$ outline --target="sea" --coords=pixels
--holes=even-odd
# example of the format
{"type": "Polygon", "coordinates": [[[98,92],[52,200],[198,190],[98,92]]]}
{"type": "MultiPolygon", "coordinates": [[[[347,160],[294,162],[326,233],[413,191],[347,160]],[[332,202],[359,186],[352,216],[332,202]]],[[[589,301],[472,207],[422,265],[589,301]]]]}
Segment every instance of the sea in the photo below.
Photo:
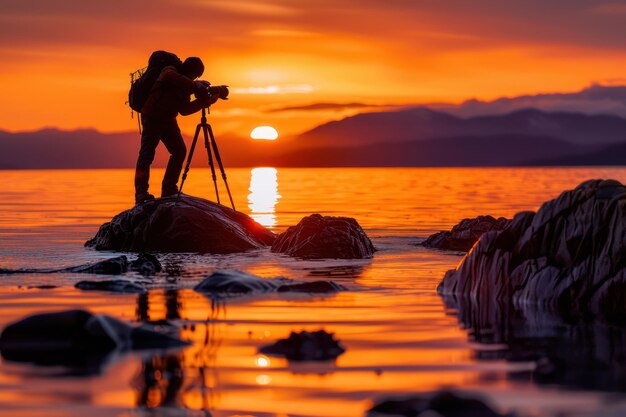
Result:
{"type": "MultiPolygon", "coordinates": [[[[626,362],[621,329],[597,323],[576,324],[538,311],[530,324],[522,316],[523,335],[507,321],[478,325],[462,307],[439,296],[435,289],[446,271],[456,267],[465,254],[424,248],[418,244],[433,232],[449,229],[462,219],[482,215],[510,218],[520,211],[537,210],[541,204],[591,178],[626,180],[626,167],[551,168],[285,168],[259,167],[226,169],[235,207],[278,234],[311,213],[355,217],[378,249],[373,258],[364,260],[298,260],[261,249],[234,255],[158,254],[165,271],[148,278],[130,272],[124,278],[148,286],[148,294],[122,294],[78,290],[73,286],[80,280],[104,280],[112,277],[66,273],[25,273],[0,276],[0,329],[31,314],[82,308],[132,322],[167,319],[180,328],[180,337],[192,343],[186,348],[163,351],[114,352],[79,366],[46,366],[14,361],[3,357],[0,362],[0,415],[16,417],[121,416],[172,416],[341,417],[364,416],[377,402],[445,390],[483,399],[496,411],[524,416],[577,417],[626,415],[626,362]],[[285,277],[300,280],[331,279],[349,290],[324,296],[274,294],[215,300],[195,292],[192,287],[215,270],[236,269],[264,277],[285,277]],[[333,333],[347,351],[332,362],[296,362],[260,354],[258,349],[301,330],[322,330],[333,333]]],[[[17,170],[1,172],[0,201],[0,269],[58,269],[122,255],[83,247],[103,223],[133,205],[133,170],[17,170]]],[[[209,169],[192,167],[183,192],[215,201],[216,197],[209,169]]],[[[158,191],[163,169],[152,170],[152,188],[158,191]]],[[[222,179],[218,179],[221,203],[229,204],[222,179]]]]}

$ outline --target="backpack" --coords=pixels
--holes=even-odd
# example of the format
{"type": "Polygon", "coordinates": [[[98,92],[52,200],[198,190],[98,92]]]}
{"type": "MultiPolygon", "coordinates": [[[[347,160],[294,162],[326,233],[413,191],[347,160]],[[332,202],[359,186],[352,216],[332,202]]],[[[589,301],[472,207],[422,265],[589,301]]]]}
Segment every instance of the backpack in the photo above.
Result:
{"type": "Polygon", "coordinates": [[[138,70],[130,74],[131,78],[131,84],[128,99],[128,103],[132,110],[140,113],[149,95],[152,88],[163,69],[168,66],[174,66],[178,68],[182,65],[182,62],[175,54],[160,50],[152,53],[148,62],[148,66],[138,70]]]}

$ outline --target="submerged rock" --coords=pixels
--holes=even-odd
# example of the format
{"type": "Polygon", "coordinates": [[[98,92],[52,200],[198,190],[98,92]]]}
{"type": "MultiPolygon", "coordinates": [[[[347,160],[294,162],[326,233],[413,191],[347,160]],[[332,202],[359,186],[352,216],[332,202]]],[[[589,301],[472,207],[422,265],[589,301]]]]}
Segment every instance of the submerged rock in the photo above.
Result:
{"type": "Polygon", "coordinates": [[[0,336],[0,353],[4,359],[19,362],[30,362],[43,365],[63,365],[72,366],[78,362],[82,363],[103,360],[111,351],[123,351],[137,349],[162,349],[185,346],[187,343],[169,334],[159,333],[153,326],[132,326],[115,318],[105,315],[96,315],[84,310],[71,310],[62,312],[38,314],[28,317],[5,327],[0,336]]]}
{"type": "Polygon", "coordinates": [[[213,273],[193,288],[196,292],[206,293],[228,295],[235,295],[271,292],[276,290],[280,284],[274,280],[261,278],[261,277],[236,270],[221,270],[213,273]]]}
{"type": "Polygon", "coordinates": [[[425,416],[450,417],[514,417],[514,414],[501,414],[496,412],[487,405],[480,399],[457,395],[456,393],[446,391],[442,391],[437,393],[417,395],[409,398],[394,400],[388,400],[378,403],[368,411],[368,416],[387,415],[411,417],[425,416]]]}
{"type": "Polygon", "coordinates": [[[148,251],[155,252],[195,252],[220,254],[241,252],[270,245],[275,240],[275,235],[246,215],[219,204],[183,194],[178,202],[175,197],[151,200],[138,205],[117,215],[109,222],[102,225],[96,235],[84,244],[97,250],[112,250],[138,252],[148,251]]]}
{"type": "Polygon", "coordinates": [[[276,239],[271,248],[271,252],[283,253],[295,257],[309,259],[335,258],[344,259],[360,259],[372,257],[375,249],[372,243],[356,220],[352,218],[324,216],[316,213],[304,218],[295,226],[290,227],[276,239]]]}
{"type": "Polygon", "coordinates": [[[128,258],[125,256],[120,256],[118,257],[112,258],[97,262],[63,269],[57,271],[60,272],[87,273],[92,274],[119,275],[128,271],[129,265],[128,258]]]}
{"type": "Polygon", "coordinates": [[[295,292],[318,293],[327,293],[338,292],[346,288],[331,281],[296,282],[290,279],[281,277],[275,278],[264,278],[244,272],[236,270],[222,270],[214,272],[193,288],[196,291],[202,293],[223,296],[233,296],[274,292],[295,292]]]}
{"type": "Polygon", "coordinates": [[[120,293],[127,293],[142,294],[148,292],[145,288],[129,281],[123,280],[108,280],[104,281],[81,281],[74,285],[75,287],[82,290],[87,290],[104,291],[120,293]]]}
{"type": "Polygon", "coordinates": [[[130,262],[129,267],[131,271],[137,272],[141,275],[145,276],[154,275],[154,274],[162,271],[162,266],[157,257],[151,254],[145,253],[140,253],[136,259],[130,262]]]}
{"type": "Polygon", "coordinates": [[[335,340],[334,335],[323,330],[313,332],[303,331],[299,333],[291,332],[289,338],[279,340],[274,344],[261,347],[258,352],[268,355],[277,356],[283,356],[289,360],[300,361],[320,361],[333,360],[346,351],[337,340],[335,340]]]}
{"type": "Polygon", "coordinates": [[[79,273],[109,275],[121,275],[131,270],[139,273],[142,275],[151,275],[162,270],[162,266],[156,257],[153,255],[142,253],[134,260],[129,262],[127,257],[124,255],[95,262],[76,266],[57,269],[0,269],[0,274],[36,274],[59,273],[79,273]]]}
{"type": "Polygon", "coordinates": [[[455,294],[469,297],[473,300],[511,302],[513,306],[520,308],[535,304],[559,311],[568,316],[595,314],[611,320],[623,320],[626,315],[626,187],[614,180],[591,180],[583,183],[573,190],[564,192],[557,198],[542,205],[538,212],[520,212],[502,231],[485,233],[457,269],[447,272],[438,288],[441,294],[455,294]]]}
{"type": "Polygon", "coordinates": [[[503,217],[497,219],[488,215],[486,216],[479,216],[475,218],[466,218],[456,225],[449,231],[442,231],[429,236],[421,245],[427,247],[446,250],[461,251],[469,251],[484,233],[491,231],[500,231],[511,221],[503,217]]]}

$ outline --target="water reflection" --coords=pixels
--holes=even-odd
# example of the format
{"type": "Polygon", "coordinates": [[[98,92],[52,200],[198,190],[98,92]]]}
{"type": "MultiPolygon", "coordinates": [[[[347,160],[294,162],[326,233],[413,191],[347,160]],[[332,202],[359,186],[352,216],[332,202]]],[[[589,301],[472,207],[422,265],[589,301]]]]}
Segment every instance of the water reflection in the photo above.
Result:
{"type": "Polygon", "coordinates": [[[273,227],[277,225],[275,211],[276,206],[281,196],[278,191],[277,169],[269,167],[261,167],[252,169],[249,189],[250,193],[248,196],[248,206],[251,212],[250,216],[259,223],[267,227],[273,227]]]}
{"type": "Polygon", "coordinates": [[[601,320],[588,320],[581,318],[568,318],[537,305],[528,306],[522,309],[507,303],[489,302],[480,303],[464,297],[444,296],[444,302],[447,308],[453,311],[464,328],[468,329],[470,339],[478,343],[495,347],[486,349],[478,348],[475,354],[477,359],[485,361],[504,360],[511,362],[532,362],[536,365],[528,372],[518,372],[508,375],[511,380],[531,381],[540,384],[558,385],[566,388],[626,392],[626,356],[623,347],[626,342],[626,327],[619,325],[612,325],[601,320]]]}

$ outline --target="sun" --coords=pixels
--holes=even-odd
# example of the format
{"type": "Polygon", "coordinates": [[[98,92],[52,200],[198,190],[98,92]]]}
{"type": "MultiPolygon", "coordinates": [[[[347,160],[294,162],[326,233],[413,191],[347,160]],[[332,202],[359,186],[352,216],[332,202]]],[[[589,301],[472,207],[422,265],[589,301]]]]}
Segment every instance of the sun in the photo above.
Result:
{"type": "Polygon", "coordinates": [[[250,134],[250,138],[257,140],[276,140],[278,137],[278,133],[276,129],[270,126],[259,126],[254,128],[250,134]]]}

